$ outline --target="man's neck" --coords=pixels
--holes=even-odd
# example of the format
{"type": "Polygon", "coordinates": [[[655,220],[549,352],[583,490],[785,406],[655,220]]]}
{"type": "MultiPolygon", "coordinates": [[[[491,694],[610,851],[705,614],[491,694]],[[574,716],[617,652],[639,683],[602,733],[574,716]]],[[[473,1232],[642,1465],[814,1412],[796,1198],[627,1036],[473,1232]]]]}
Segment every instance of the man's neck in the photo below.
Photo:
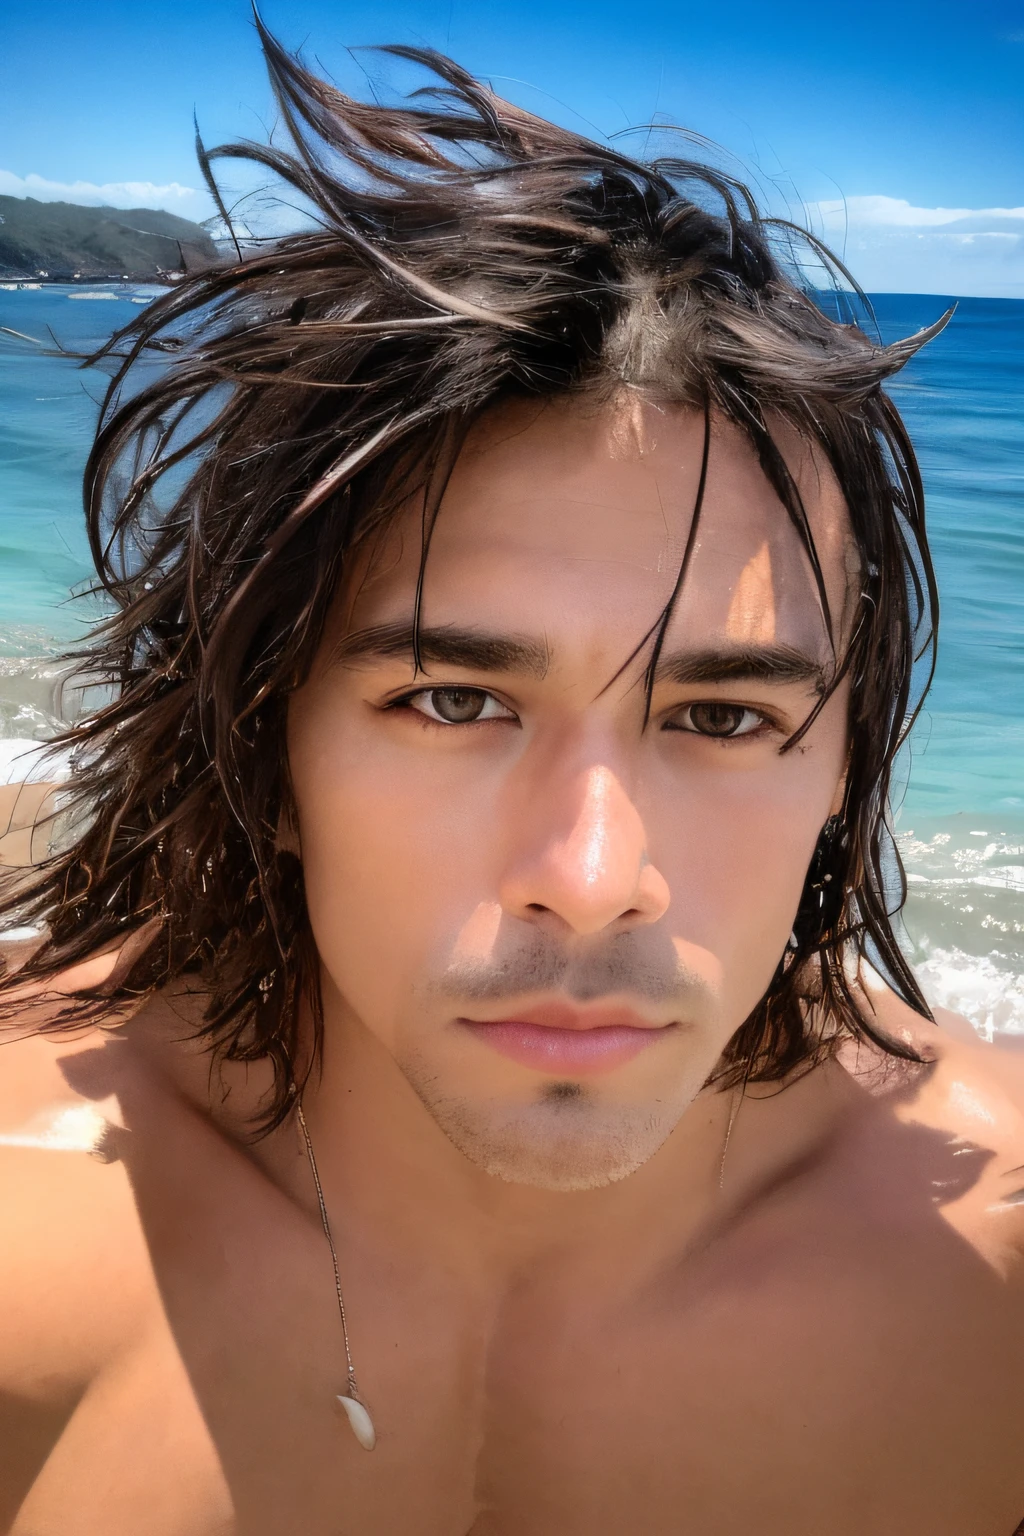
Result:
{"type": "MultiPolygon", "coordinates": [[[[693,1243],[700,1246],[788,1166],[804,1161],[859,1096],[842,1068],[828,1065],[805,1075],[780,1095],[778,1089],[702,1090],[658,1152],[631,1176],[600,1188],[564,1193],[501,1180],[477,1167],[447,1139],[385,1049],[357,1021],[327,1018],[322,1066],[304,1090],[305,1113],[331,1220],[339,1235],[386,1246],[407,1261],[451,1265],[490,1284],[513,1283],[515,1276],[547,1267],[584,1267],[595,1284],[603,1271],[616,1287],[679,1258],[693,1243]]],[[[312,1196],[311,1175],[302,1166],[306,1156],[296,1135],[287,1184],[294,1196],[308,1204],[312,1196]]]]}

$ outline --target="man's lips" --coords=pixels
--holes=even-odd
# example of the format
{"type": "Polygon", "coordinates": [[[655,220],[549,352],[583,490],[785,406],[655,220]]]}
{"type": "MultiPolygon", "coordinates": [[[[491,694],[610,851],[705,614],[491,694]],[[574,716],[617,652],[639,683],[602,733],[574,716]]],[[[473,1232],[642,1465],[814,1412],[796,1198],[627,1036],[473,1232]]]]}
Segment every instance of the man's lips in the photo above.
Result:
{"type": "Polygon", "coordinates": [[[670,1025],[654,1026],[628,1009],[606,1007],[579,1009],[556,1003],[532,1008],[512,1018],[484,1021],[461,1018],[457,1022],[499,1053],[525,1066],[553,1075],[578,1075],[608,1071],[632,1059],[674,1027],[670,1025]]]}

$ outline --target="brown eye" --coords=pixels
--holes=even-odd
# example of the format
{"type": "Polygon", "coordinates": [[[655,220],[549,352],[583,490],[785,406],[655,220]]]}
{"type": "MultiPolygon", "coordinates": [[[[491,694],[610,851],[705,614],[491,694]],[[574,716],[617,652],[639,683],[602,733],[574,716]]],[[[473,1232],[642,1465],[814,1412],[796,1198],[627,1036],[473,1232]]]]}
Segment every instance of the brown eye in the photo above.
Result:
{"type": "Polygon", "coordinates": [[[762,717],[754,710],[732,703],[712,700],[697,702],[686,707],[667,725],[671,729],[679,729],[708,737],[723,738],[749,735],[763,724],[762,717]]]}
{"type": "Polygon", "coordinates": [[[451,688],[430,690],[428,697],[434,713],[441,719],[452,724],[467,723],[478,719],[482,712],[487,695],[480,690],[451,688]]]}
{"type": "Polygon", "coordinates": [[[743,723],[743,717],[748,712],[739,706],[718,702],[708,702],[693,705],[690,709],[690,717],[693,728],[703,734],[719,736],[733,735],[743,723]]]}
{"type": "Polygon", "coordinates": [[[483,689],[448,686],[423,690],[401,701],[433,722],[449,725],[458,725],[498,719],[515,720],[514,714],[491,694],[483,689]]]}

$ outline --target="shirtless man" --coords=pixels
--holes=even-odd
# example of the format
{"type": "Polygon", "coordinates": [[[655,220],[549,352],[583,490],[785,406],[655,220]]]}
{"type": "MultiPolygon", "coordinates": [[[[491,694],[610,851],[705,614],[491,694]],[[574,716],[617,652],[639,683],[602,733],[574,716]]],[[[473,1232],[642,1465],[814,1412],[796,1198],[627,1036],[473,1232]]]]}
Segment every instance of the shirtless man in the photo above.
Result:
{"type": "Polygon", "coordinates": [[[13,1536],[823,1536],[1010,1536],[1024,1511],[1024,1077],[1019,1062],[936,1029],[899,954],[880,889],[886,785],[929,612],[907,572],[929,572],[913,458],[877,383],[905,358],[827,320],[783,277],[756,216],[702,213],[664,179],[458,85],[465,99],[407,119],[333,96],[267,41],[274,78],[298,135],[304,112],[363,168],[350,182],[311,157],[295,170],[328,228],[191,281],[137,322],[173,359],[146,391],[110,400],[88,480],[92,518],[121,517],[131,569],[105,568],[122,612],[96,649],[120,696],[76,734],[91,815],[49,865],[4,890],[9,921],[47,920],[47,938],[1,993],[15,1039],[2,1049],[1,1518],[13,1536]],[[160,475],[181,441],[152,427],[197,398],[195,478],[160,501],[160,475]]]}

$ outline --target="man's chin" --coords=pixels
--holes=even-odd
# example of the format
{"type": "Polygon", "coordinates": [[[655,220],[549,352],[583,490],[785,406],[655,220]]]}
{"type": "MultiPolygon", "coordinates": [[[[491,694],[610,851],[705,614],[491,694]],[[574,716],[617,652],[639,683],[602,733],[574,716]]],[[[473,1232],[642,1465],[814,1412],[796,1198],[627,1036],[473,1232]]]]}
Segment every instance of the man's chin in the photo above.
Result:
{"type": "Polygon", "coordinates": [[[493,1105],[424,1101],[433,1118],[452,1144],[477,1167],[506,1182],[559,1192],[576,1192],[609,1185],[631,1176],[656,1153],[674,1126],[638,1108],[598,1109],[581,1105],[547,1103],[519,1107],[497,1115],[493,1105]]]}

